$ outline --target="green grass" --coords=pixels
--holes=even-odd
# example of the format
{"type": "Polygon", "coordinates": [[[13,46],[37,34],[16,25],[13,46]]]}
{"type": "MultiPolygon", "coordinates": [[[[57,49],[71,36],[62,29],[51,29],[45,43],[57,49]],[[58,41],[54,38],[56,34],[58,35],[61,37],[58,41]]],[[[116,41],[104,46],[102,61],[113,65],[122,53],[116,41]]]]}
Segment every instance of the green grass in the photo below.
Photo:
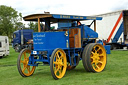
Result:
{"type": "Polygon", "coordinates": [[[97,73],[90,73],[85,71],[81,61],[79,64],[74,70],[67,71],[65,75],[62,79],[56,80],[53,79],[50,71],[50,67],[48,66],[39,66],[37,67],[35,72],[32,76],[24,78],[19,75],[16,64],[18,55],[20,53],[16,53],[11,47],[10,49],[10,55],[5,57],[1,59],[0,60],[0,85],[128,85],[128,51],[111,51],[111,54],[107,56],[107,64],[106,68],[103,72],[97,73]]]}

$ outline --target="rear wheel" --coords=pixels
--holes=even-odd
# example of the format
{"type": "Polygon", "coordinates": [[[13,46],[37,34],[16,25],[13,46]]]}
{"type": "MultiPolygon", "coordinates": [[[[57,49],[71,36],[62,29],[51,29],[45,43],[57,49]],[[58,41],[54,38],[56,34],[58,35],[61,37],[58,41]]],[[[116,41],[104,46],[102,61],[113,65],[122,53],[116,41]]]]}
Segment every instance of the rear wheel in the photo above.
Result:
{"type": "Polygon", "coordinates": [[[99,72],[103,71],[106,65],[106,59],[107,61],[106,52],[104,48],[101,44],[95,43],[90,43],[92,44],[88,44],[85,48],[82,55],[82,59],[83,65],[86,70],[90,72],[99,72]]]}
{"type": "Polygon", "coordinates": [[[87,60],[88,62],[87,58],[88,58],[86,55],[91,44],[90,44],[86,45],[86,46],[83,51],[82,55],[82,59],[83,65],[86,71],[89,72],[90,72],[90,70],[87,64],[87,60]]]}
{"type": "Polygon", "coordinates": [[[56,79],[56,80],[61,78],[65,75],[67,66],[67,61],[65,52],[61,49],[59,48],[58,48],[54,50],[51,56],[50,63],[50,67],[51,73],[54,79],[56,79]]]}
{"type": "Polygon", "coordinates": [[[21,76],[26,77],[31,76],[34,72],[36,67],[34,66],[30,66],[28,65],[29,59],[29,55],[30,57],[31,51],[28,49],[26,48],[22,50],[19,55],[17,62],[17,67],[19,72],[21,76]]]}

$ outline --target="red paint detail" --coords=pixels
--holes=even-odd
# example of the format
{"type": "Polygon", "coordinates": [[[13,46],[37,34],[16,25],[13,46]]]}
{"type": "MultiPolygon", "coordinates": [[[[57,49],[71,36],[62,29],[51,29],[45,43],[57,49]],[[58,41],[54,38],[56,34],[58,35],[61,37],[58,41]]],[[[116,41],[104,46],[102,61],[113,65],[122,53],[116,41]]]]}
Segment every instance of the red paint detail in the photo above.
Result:
{"type": "Polygon", "coordinates": [[[122,13],[121,13],[117,21],[110,34],[107,40],[107,44],[109,42],[113,34],[119,23],[123,15],[122,13]]]}

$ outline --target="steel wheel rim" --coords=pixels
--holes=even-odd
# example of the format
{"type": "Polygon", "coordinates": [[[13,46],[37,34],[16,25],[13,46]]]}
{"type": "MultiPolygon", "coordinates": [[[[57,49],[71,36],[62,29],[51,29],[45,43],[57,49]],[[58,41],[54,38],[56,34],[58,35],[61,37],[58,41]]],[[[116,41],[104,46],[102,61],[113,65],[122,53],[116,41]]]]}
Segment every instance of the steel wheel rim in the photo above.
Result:
{"type": "Polygon", "coordinates": [[[91,52],[90,61],[91,59],[91,64],[93,68],[96,72],[100,72],[105,68],[106,64],[106,52],[103,46],[101,45],[95,45],[92,50],[91,52]]]}
{"type": "Polygon", "coordinates": [[[31,51],[29,50],[25,50],[22,54],[20,58],[20,67],[22,72],[25,76],[29,76],[32,75],[35,70],[35,66],[30,66],[28,65],[29,59],[29,55],[30,57],[31,51]]]}
{"type": "Polygon", "coordinates": [[[57,78],[61,78],[65,75],[67,66],[66,55],[63,50],[57,50],[54,56],[53,61],[53,67],[54,73],[57,78]]]}

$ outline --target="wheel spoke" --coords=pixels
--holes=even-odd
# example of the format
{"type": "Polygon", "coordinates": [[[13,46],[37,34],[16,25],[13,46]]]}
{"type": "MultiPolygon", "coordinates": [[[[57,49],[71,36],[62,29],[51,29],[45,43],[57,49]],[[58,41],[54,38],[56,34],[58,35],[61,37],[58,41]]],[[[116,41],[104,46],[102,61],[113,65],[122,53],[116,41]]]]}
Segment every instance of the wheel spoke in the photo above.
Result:
{"type": "Polygon", "coordinates": [[[95,50],[97,46],[94,46],[93,49],[95,50]]]}
{"type": "Polygon", "coordinates": [[[103,62],[101,61],[99,61],[97,62],[103,64],[103,62]]]}
{"type": "Polygon", "coordinates": [[[24,64],[25,62],[21,60],[19,60],[21,61],[19,62],[24,64]]]}
{"type": "Polygon", "coordinates": [[[104,54],[99,54],[99,56],[104,56],[104,54]]]}
{"type": "Polygon", "coordinates": [[[61,75],[61,70],[59,70],[59,75],[61,75]]]}
{"type": "Polygon", "coordinates": [[[92,64],[96,63],[95,62],[94,59],[91,63],[92,64]]]}
{"type": "Polygon", "coordinates": [[[62,62],[58,64],[62,65],[60,66],[64,66],[64,64],[62,62]]]}
{"type": "Polygon", "coordinates": [[[59,69],[59,74],[63,73],[62,72],[62,66],[60,66],[59,69]]]}
{"type": "Polygon", "coordinates": [[[29,74],[30,72],[30,66],[27,65],[27,70],[29,74]]]}
{"type": "Polygon", "coordinates": [[[62,52],[60,58],[63,58],[64,55],[63,54],[62,52]]]}
{"type": "Polygon", "coordinates": [[[94,65],[99,69],[100,67],[98,65],[94,65]]]}
{"type": "Polygon", "coordinates": [[[92,56],[93,57],[89,57],[94,60],[94,57],[92,56]]]}
{"type": "Polygon", "coordinates": [[[96,57],[99,61],[100,58],[98,54],[97,55],[96,57]]]}
{"type": "Polygon", "coordinates": [[[92,51],[91,53],[94,55],[95,53],[92,51]]]}
{"type": "Polygon", "coordinates": [[[93,62],[92,67],[95,67],[95,63],[94,64],[93,62]]]}
{"type": "Polygon", "coordinates": [[[61,67],[60,65],[59,70],[62,70],[62,66],[61,67]]]}
{"type": "Polygon", "coordinates": [[[26,62],[24,62],[23,65],[23,67],[26,67],[26,62]]]}
{"type": "Polygon", "coordinates": [[[24,72],[27,67],[26,66],[22,68],[24,69],[22,71],[24,72]]]}
{"type": "Polygon", "coordinates": [[[24,55],[24,59],[28,58],[27,57],[25,52],[24,55]]]}
{"type": "Polygon", "coordinates": [[[58,68],[55,68],[55,73],[56,75],[59,70],[59,65],[58,68]]]}
{"type": "Polygon", "coordinates": [[[62,66],[63,66],[65,65],[61,62],[54,62],[54,64],[62,66]]]}
{"type": "Polygon", "coordinates": [[[60,57],[59,60],[62,61],[62,58],[64,57],[60,57]]]}
{"type": "Polygon", "coordinates": [[[97,52],[103,48],[98,47],[100,48],[97,49],[97,52]]]}
{"type": "Polygon", "coordinates": [[[56,55],[59,60],[59,56],[57,51],[56,55]]]}
{"type": "Polygon", "coordinates": [[[52,62],[57,65],[60,63],[56,62],[52,62]]]}

